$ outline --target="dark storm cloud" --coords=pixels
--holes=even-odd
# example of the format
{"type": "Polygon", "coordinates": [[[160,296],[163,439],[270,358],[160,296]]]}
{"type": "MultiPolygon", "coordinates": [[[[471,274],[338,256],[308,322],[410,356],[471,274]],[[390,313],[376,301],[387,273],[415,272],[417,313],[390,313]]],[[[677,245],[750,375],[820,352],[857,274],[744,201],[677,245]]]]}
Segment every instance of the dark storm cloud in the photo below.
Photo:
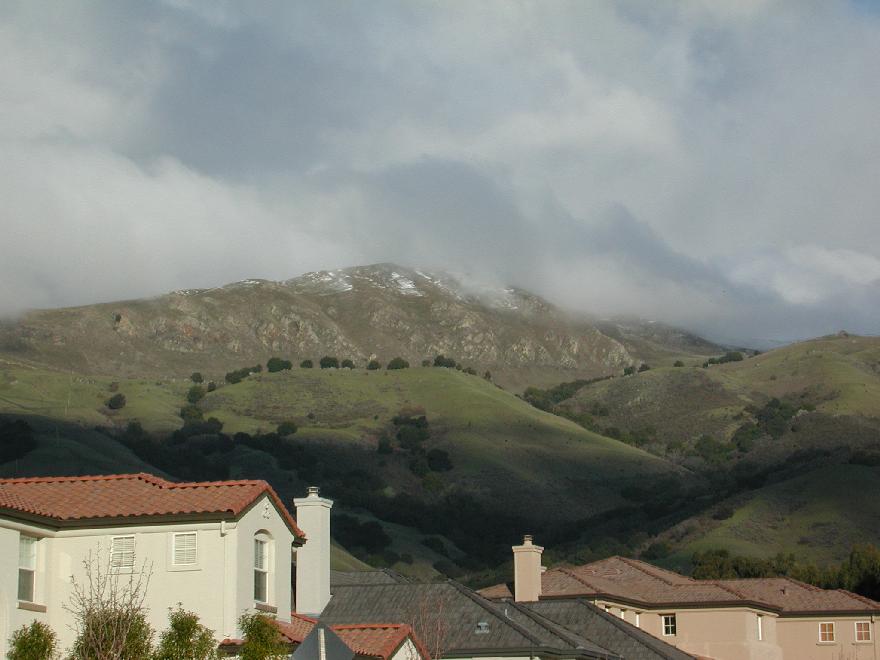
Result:
{"type": "Polygon", "coordinates": [[[451,3],[234,3],[173,1],[68,5],[14,1],[0,5],[0,188],[4,201],[0,250],[0,313],[156,293],[256,276],[283,279],[307,270],[386,260],[469,273],[476,279],[523,286],[570,307],[598,314],[635,314],[679,324],[732,341],[806,337],[840,329],[876,333],[880,323],[880,225],[877,221],[880,139],[875,63],[880,57],[880,18],[862,3],[753,0],[739,2],[451,3]]]}

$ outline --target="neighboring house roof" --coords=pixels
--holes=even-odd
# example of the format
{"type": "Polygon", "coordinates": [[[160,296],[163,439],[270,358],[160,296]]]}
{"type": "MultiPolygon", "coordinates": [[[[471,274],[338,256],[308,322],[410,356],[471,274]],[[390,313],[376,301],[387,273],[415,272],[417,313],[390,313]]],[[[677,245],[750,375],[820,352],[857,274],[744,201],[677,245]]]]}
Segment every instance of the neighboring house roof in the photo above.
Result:
{"type": "Polygon", "coordinates": [[[673,660],[690,660],[695,657],[677,648],[588,602],[582,599],[560,599],[516,604],[526,609],[595,642],[600,645],[613,650],[628,660],[650,660],[662,658],[673,660]]]}
{"type": "Polygon", "coordinates": [[[335,626],[354,624],[367,621],[388,620],[409,622],[431,651],[439,645],[442,657],[452,657],[539,655],[544,656],[563,655],[570,658],[598,658],[615,660],[621,656],[571,631],[562,630],[512,606],[504,607],[493,603],[453,581],[440,583],[418,583],[335,586],[330,602],[321,614],[321,621],[335,626]]]}
{"type": "Polygon", "coordinates": [[[64,525],[124,518],[145,518],[187,515],[229,514],[236,517],[244,512],[265,494],[269,497],[294,535],[301,541],[306,537],[269,483],[261,480],[174,483],[146,473],[120,475],[0,479],[0,514],[22,514],[55,524],[64,525]]]}
{"type": "Polygon", "coordinates": [[[383,569],[362,571],[341,571],[331,570],[330,575],[330,581],[331,587],[340,586],[380,584],[397,584],[411,582],[408,578],[388,568],[383,569]]]}
{"type": "MultiPolygon", "coordinates": [[[[346,646],[359,656],[389,660],[407,639],[411,639],[422,657],[429,660],[430,655],[410,625],[401,623],[387,624],[368,623],[352,625],[331,625],[327,627],[344,642],[346,646]]],[[[292,612],[291,622],[273,621],[286,642],[295,646],[302,644],[319,623],[319,620],[292,612]]],[[[230,650],[242,644],[243,640],[233,639],[225,639],[220,646],[230,650]]]]}
{"type": "MultiPolygon", "coordinates": [[[[720,580],[697,580],[635,560],[616,556],[577,567],[560,567],[547,570],[542,576],[542,599],[573,597],[607,598],[644,607],[683,606],[724,606],[737,605],[758,607],[786,614],[864,612],[880,612],[880,603],[843,590],[825,590],[787,578],[720,580]]],[[[510,585],[502,584],[480,590],[479,594],[492,599],[513,598],[510,585]]]]}

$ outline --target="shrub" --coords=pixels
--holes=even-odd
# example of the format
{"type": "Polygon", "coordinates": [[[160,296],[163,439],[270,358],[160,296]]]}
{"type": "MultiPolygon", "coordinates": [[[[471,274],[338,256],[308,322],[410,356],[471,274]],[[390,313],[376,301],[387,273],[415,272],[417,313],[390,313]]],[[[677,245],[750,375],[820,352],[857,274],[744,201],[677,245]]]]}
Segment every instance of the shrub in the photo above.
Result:
{"type": "Polygon", "coordinates": [[[34,620],[29,626],[25,625],[14,632],[9,642],[9,650],[6,657],[10,660],[49,660],[56,657],[57,651],[57,635],[47,624],[34,620]]]}
{"type": "Polygon", "coordinates": [[[202,383],[203,381],[203,377],[201,373],[199,372],[193,372],[190,378],[193,383],[198,384],[202,383]]]}
{"type": "Polygon", "coordinates": [[[300,364],[300,368],[306,368],[310,369],[313,368],[313,361],[309,359],[304,359],[300,364]]]}
{"type": "Polygon", "coordinates": [[[277,431],[278,435],[282,436],[286,436],[291,435],[296,433],[298,429],[297,425],[292,421],[282,421],[277,427],[277,431]]]}
{"type": "Polygon", "coordinates": [[[651,368],[647,363],[643,363],[638,367],[638,372],[641,373],[650,370],[651,368]]]}
{"type": "Polygon", "coordinates": [[[448,556],[448,551],[442,539],[435,536],[433,537],[426,537],[421,540],[421,544],[427,548],[443,556],[448,556]]]}
{"type": "Polygon", "coordinates": [[[391,440],[387,436],[383,436],[379,438],[377,449],[378,454],[391,454],[393,451],[391,440]]]}
{"type": "Polygon", "coordinates": [[[0,463],[5,463],[22,457],[32,450],[36,448],[38,444],[34,437],[32,428],[26,421],[18,419],[14,420],[6,420],[0,419],[0,463]]]}
{"type": "Polygon", "coordinates": [[[338,358],[330,356],[325,356],[320,359],[319,364],[321,369],[334,368],[339,368],[339,362],[338,358]]]}
{"type": "Polygon", "coordinates": [[[633,375],[635,372],[635,367],[633,366],[629,366],[624,368],[623,374],[624,376],[633,375]]]}
{"type": "Polygon", "coordinates": [[[389,370],[393,370],[409,368],[409,362],[404,359],[400,357],[394,357],[388,364],[386,368],[389,370]]]}
{"type": "Polygon", "coordinates": [[[423,359],[421,362],[421,366],[424,367],[430,367],[432,363],[430,359],[423,359]]]}
{"type": "Polygon", "coordinates": [[[123,408],[126,404],[126,399],[125,395],[121,393],[117,393],[106,401],[106,406],[112,410],[118,410],[123,408]]]}
{"type": "Polygon", "coordinates": [[[284,660],[289,654],[288,646],[284,641],[278,629],[271,618],[265,614],[256,613],[252,614],[243,614],[239,620],[239,626],[244,635],[244,642],[239,651],[239,659],[244,660],[284,660]]]}
{"type": "Polygon", "coordinates": [[[458,365],[454,359],[445,357],[444,355],[440,354],[435,357],[433,362],[433,366],[436,367],[454,368],[458,365]]]}
{"type": "Polygon", "coordinates": [[[683,367],[685,366],[683,361],[679,360],[676,360],[673,365],[675,367],[683,367]]]}
{"type": "Polygon", "coordinates": [[[472,367],[467,367],[462,369],[463,373],[465,373],[469,375],[477,375],[477,374],[476,370],[472,367]]]}
{"type": "Polygon", "coordinates": [[[207,385],[207,392],[212,392],[216,390],[217,388],[216,384],[214,381],[210,381],[207,385]]]}
{"type": "Polygon", "coordinates": [[[181,407],[179,415],[187,424],[193,422],[201,421],[203,418],[203,411],[198,406],[191,404],[181,407]]]}
{"type": "Polygon", "coordinates": [[[205,391],[203,387],[199,385],[194,385],[189,388],[187,395],[187,401],[191,404],[197,404],[205,395],[205,391]]]}
{"type": "Polygon", "coordinates": [[[661,559],[666,557],[670,554],[671,550],[667,544],[662,542],[654,542],[643,552],[643,557],[647,559],[661,559]]]}
{"type": "Polygon", "coordinates": [[[453,465],[447,452],[436,448],[428,451],[427,454],[427,462],[430,469],[436,472],[448,471],[452,469],[453,465]]]}
{"type": "Polygon", "coordinates": [[[430,469],[427,460],[422,456],[415,456],[409,463],[409,468],[412,473],[419,477],[425,477],[430,471],[430,469]]]}
{"type": "Polygon", "coordinates": [[[483,377],[485,380],[490,381],[492,380],[492,376],[490,371],[488,370],[484,372],[483,377]]]}
{"type": "Polygon", "coordinates": [[[266,368],[268,372],[273,373],[283,370],[290,370],[292,367],[292,362],[288,360],[284,360],[278,357],[272,357],[267,362],[266,368]]]}
{"type": "Polygon", "coordinates": [[[344,359],[341,363],[341,368],[353,369],[356,367],[355,366],[354,362],[350,359],[344,359]]]}
{"type": "Polygon", "coordinates": [[[376,370],[381,369],[381,365],[382,366],[380,362],[374,359],[369,362],[367,366],[368,371],[369,370],[376,370]]]}
{"type": "Polygon", "coordinates": [[[198,615],[192,612],[183,610],[179,602],[178,607],[174,609],[169,608],[169,628],[161,634],[159,644],[152,660],[212,660],[218,657],[217,645],[212,631],[200,623],[198,615]]]}

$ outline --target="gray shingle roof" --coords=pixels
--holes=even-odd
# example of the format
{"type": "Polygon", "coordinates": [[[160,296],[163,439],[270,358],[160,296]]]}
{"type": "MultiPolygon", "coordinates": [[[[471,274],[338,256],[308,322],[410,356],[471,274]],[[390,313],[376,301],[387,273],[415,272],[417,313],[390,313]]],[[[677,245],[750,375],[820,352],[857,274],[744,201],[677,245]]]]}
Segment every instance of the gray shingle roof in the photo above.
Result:
{"type": "Polygon", "coordinates": [[[410,581],[408,578],[390,569],[379,569],[381,570],[359,571],[339,571],[331,570],[330,581],[332,587],[339,586],[360,585],[393,584],[406,583],[410,581]]]}
{"type": "Polygon", "coordinates": [[[439,583],[421,583],[340,585],[333,588],[333,596],[319,619],[326,624],[351,624],[367,622],[397,622],[410,623],[422,639],[431,647],[430,617],[443,619],[446,630],[442,647],[444,657],[530,655],[561,656],[569,658],[596,658],[616,660],[622,656],[604,648],[576,631],[562,629],[512,604],[495,604],[453,581],[439,583]]]}
{"type": "Polygon", "coordinates": [[[693,656],[622,620],[606,612],[585,600],[576,599],[553,599],[536,602],[515,604],[516,606],[529,610],[573,632],[617,653],[627,660],[692,660],[693,656]]]}

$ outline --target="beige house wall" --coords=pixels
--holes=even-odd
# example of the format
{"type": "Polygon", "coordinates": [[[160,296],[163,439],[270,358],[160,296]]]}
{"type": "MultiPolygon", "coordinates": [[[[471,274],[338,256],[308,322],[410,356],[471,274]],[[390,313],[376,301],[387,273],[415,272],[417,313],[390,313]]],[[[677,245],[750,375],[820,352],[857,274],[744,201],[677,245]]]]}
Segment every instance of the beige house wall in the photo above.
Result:
{"type": "Polygon", "coordinates": [[[794,618],[779,617],[775,614],[746,608],[690,609],[677,608],[650,610],[606,600],[600,600],[595,603],[610,613],[687,652],[710,657],[716,660],[880,660],[880,650],[877,646],[875,622],[870,616],[843,617],[839,616],[794,618]],[[835,639],[833,643],[819,642],[819,622],[835,622],[835,639]],[[871,642],[855,642],[855,625],[856,621],[869,621],[871,632],[871,642]],[[663,636],[662,616],[666,614],[676,614],[676,636],[663,636]],[[761,616],[761,640],[758,639],[758,620],[761,616]]]}

